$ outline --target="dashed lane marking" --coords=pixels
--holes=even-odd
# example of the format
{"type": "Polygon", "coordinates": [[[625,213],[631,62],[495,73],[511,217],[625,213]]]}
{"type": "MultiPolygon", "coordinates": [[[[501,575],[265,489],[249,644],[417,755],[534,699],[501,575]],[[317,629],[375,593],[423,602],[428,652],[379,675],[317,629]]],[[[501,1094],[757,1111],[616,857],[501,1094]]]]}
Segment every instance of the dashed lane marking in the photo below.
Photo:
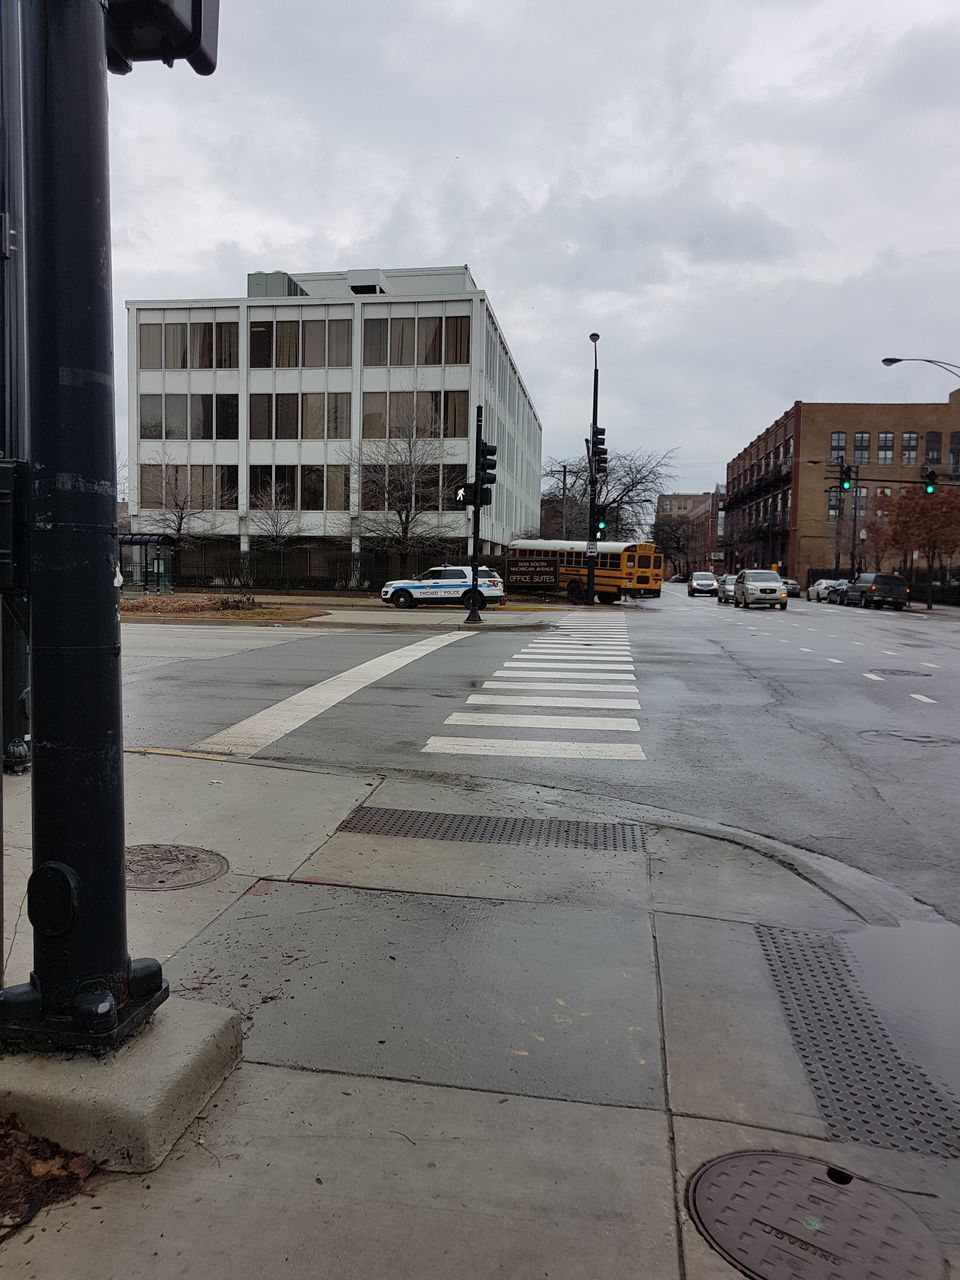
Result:
{"type": "Polygon", "coordinates": [[[932,704],[936,704],[936,700],[926,696],[926,695],[915,693],[913,693],[908,696],[922,703],[932,704]]]}
{"type": "Polygon", "coordinates": [[[924,662],[920,664],[928,668],[935,669],[939,669],[939,666],[940,665],[928,662],[924,662]]]}
{"type": "Polygon", "coordinates": [[[864,677],[870,680],[880,682],[884,682],[884,677],[875,674],[870,672],[863,672],[864,677]]]}
{"type": "Polygon", "coordinates": [[[830,657],[826,659],[830,663],[843,665],[843,660],[838,659],[830,657]]]}
{"type": "Polygon", "coordinates": [[[810,648],[800,647],[799,651],[807,653],[811,653],[814,651],[810,648]]]}

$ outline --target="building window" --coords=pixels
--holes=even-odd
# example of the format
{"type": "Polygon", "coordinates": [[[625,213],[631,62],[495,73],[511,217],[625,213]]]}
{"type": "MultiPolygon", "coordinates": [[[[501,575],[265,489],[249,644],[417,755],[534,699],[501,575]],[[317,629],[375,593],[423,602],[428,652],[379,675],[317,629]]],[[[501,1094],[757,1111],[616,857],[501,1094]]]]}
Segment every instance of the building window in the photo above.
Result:
{"type": "Polygon", "coordinates": [[[212,394],[190,394],[190,440],[208,440],[213,438],[213,398],[212,394]]]}
{"type": "Polygon", "coordinates": [[[213,365],[213,322],[191,322],[190,327],[190,369],[211,369],[213,365]]]}
{"type": "Polygon", "coordinates": [[[303,366],[315,368],[325,366],[326,321],[319,319],[303,320],[302,330],[303,352],[303,366]]]}
{"type": "Polygon", "coordinates": [[[414,365],[415,349],[415,319],[411,317],[392,317],[390,327],[391,348],[390,361],[391,365],[401,367],[408,367],[414,365]]]}
{"type": "Polygon", "coordinates": [[[321,392],[307,392],[302,395],[301,412],[302,418],[301,425],[302,439],[320,440],[324,439],[325,394],[321,392]]]}
{"type": "Polygon", "coordinates": [[[162,395],[158,394],[141,394],[139,399],[140,417],[140,440],[158,440],[162,439],[163,413],[162,395]]]}
{"type": "Polygon", "coordinates": [[[165,430],[165,439],[170,440],[187,440],[187,394],[171,393],[164,396],[165,430]]]}
{"type": "Polygon", "coordinates": [[[382,439],[386,437],[387,431],[387,392],[364,392],[362,404],[362,436],[366,439],[382,439]]]}
{"type": "Polygon", "coordinates": [[[445,320],[445,364],[470,364],[470,316],[447,316],[445,320]]]}
{"type": "Polygon", "coordinates": [[[388,340],[388,321],[386,317],[380,318],[365,318],[363,322],[363,366],[386,366],[387,362],[388,340]]]}
{"type": "Polygon", "coordinates": [[[273,396],[268,393],[251,393],[249,400],[249,435],[251,440],[268,440],[273,438],[273,396]]]}
{"type": "Polygon", "coordinates": [[[877,464],[883,466],[888,466],[893,464],[894,458],[894,433],[890,432],[882,432],[878,434],[878,441],[877,464]]]}
{"type": "Polygon", "coordinates": [[[439,437],[441,432],[441,418],[440,413],[441,395],[440,391],[417,391],[416,396],[416,435],[421,438],[434,437],[439,437]]]}
{"type": "Polygon", "coordinates": [[[320,511],[324,509],[324,468],[320,465],[306,465],[301,468],[301,509],[311,511],[320,511]]]}
{"type": "Polygon", "coordinates": [[[444,396],[443,434],[445,438],[456,439],[466,439],[468,435],[468,391],[447,391],[444,396]]]}
{"type": "Polygon", "coordinates": [[[249,364],[251,368],[273,368],[273,322],[266,320],[251,320],[249,326],[249,364]]]}
{"type": "Polygon", "coordinates": [[[279,440],[297,440],[299,432],[299,398],[297,393],[283,392],[278,392],[276,396],[275,413],[275,437],[279,440]]]}
{"type": "Polygon", "coordinates": [[[190,466],[190,497],[191,507],[195,510],[213,510],[214,502],[213,481],[214,471],[213,466],[205,464],[195,465],[190,466]]]}
{"type": "Polygon", "coordinates": [[[326,469],[326,509],[333,511],[350,511],[350,467],[346,465],[329,465],[326,469]]]}
{"type": "Polygon", "coordinates": [[[443,510],[462,510],[458,506],[455,499],[456,491],[467,484],[467,467],[463,464],[448,464],[443,467],[443,510]]]}
{"type": "Polygon", "coordinates": [[[844,460],[846,452],[846,432],[834,432],[831,434],[830,453],[830,461],[833,463],[844,460]]]}
{"type": "Polygon", "coordinates": [[[391,437],[398,438],[409,437],[414,434],[415,424],[415,393],[411,391],[390,391],[389,396],[389,430],[391,437]]]}
{"type": "Polygon", "coordinates": [[[187,369],[187,337],[188,327],[185,322],[164,324],[164,345],[165,367],[169,370],[187,369]]]}
{"type": "Polygon", "coordinates": [[[299,320],[286,320],[276,322],[276,367],[281,368],[294,368],[299,367],[299,320]]]}
{"type": "Polygon", "coordinates": [[[440,466],[427,465],[422,468],[418,481],[418,491],[416,495],[416,505],[419,510],[426,511],[440,511],[440,466]]]}
{"type": "Polygon", "coordinates": [[[297,475],[298,469],[296,465],[276,465],[274,471],[274,507],[279,510],[296,510],[298,505],[297,496],[297,475]]]}
{"type": "Polygon", "coordinates": [[[162,368],[162,324],[142,323],[139,327],[139,369],[144,370],[158,370],[162,368]]]}
{"type": "Polygon", "coordinates": [[[827,491],[827,519],[835,521],[838,517],[839,511],[840,491],[838,486],[831,486],[827,491]]]}
{"type": "Polygon", "coordinates": [[[216,366],[220,369],[238,369],[239,357],[239,321],[221,321],[216,323],[216,366]]]}
{"type": "Polygon", "coordinates": [[[163,504],[166,509],[185,516],[189,508],[190,496],[188,477],[188,467],[184,464],[168,464],[164,468],[164,493],[163,504]]]}
{"type": "Polygon", "coordinates": [[[249,499],[251,508],[262,508],[271,504],[272,500],[273,469],[271,465],[251,465],[249,469],[249,499]]]}
{"type": "Polygon", "coordinates": [[[216,505],[218,509],[227,510],[236,510],[238,506],[238,486],[239,474],[237,465],[217,465],[216,470],[216,482],[217,486],[216,499],[216,505]]]}
{"type": "Polygon", "coordinates": [[[351,434],[351,392],[332,392],[327,394],[327,439],[349,439],[351,434]]]}
{"type": "Polygon", "coordinates": [[[669,499],[664,499],[661,503],[661,509],[663,513],[670,513],[672,510],[672,501],[669,499]]]}
{"type": "Polygon", "coordinates": [[[441,361],[441,318],[424,316],[419,318],[417,335],[418,343],[418,363],[422,365],[439,365],[441,361]]]}
{"type": "Polygon", "coordinates": [[[902,448],[901,459],[902,465],[907,465],[911,466],[916,465],[918,458],[918,433],[912,432],[904,432],[902,435],[902,448]]]}
{"type": "Polygon", "coordinates": [[[941,463],[942,457],[942,433],[939,431],[927,431],[925,438],[925,462],[928,464],[937,464],[941,463]]]}
{"type": "Polygon", "coordinates": [[[328,367],[352,367],[352,319],[331,319],[328,323],[328,367]]]}
{"type": "Polygon", "coordinates": [[[361,468],[361,511],[384,511],[386,504],[386,469],[384,465],[364,464],[361,468]]]}
{"type": "Polygon", "coordinates": [[[892,489],[888,487],[884,488],[877,488],[876,493],[873,514],[878,518],[882,518],[886,515],[887,505],[892,496],[892,489]]]}
{"type": "Polygon", "coordinates": [[[951,475],[955,475],[960,474],[960,432],[951,432],[949,446],[949,466],[951,475]]]}
{"type": "Polygon", "coordinates": [[[160,509],[162,505],[162,465],[141,465],[139,470],[140,484],[140,508],[150,510],[160,509]]]}
{"type": "Polygon", "coordinates": [[[234,393],[217,393],[215,407],[216,411],[215,422],[216,438],[220,440],[237,440],[239,433],[239,396],[234,393]]]}
{"type": "Polygon", "coordinates": [[[870,434],[859,432],[855,434],[854,453],[854,465],[869,464],[870,438],[870,434]]]}

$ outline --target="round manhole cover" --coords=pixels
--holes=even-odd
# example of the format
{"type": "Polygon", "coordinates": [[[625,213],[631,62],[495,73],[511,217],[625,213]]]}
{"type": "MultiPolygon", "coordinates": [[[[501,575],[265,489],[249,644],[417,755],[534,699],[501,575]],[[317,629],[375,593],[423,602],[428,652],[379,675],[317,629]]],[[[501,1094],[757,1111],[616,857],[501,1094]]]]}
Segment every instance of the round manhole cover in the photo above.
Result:
{"type": "Polygon", "coordinates": [[[885,744],[890,740],[909,743],[923,747],[938,748],[960,746],[960,739],[944,735],[928,734],[897,730],[882,730],[877,729],[859,731],[859,736],[868,742],[885,744]]]}
{"type": "Polygon", "coordinates": [[[873,674],[885,677],[897,677],[928,678],[932,676],[932,672],[920,672],[904,669],[873,669],[873,674]]]}
{"type": "Polygon", "coordinates": [[[841,1275],[852,1280],[943,1280],[947,1265],[936,1240],[912,1209],[885,1189],[813,1159],[768,1152],[742,1152],[721,1157],[701,1167],[688,1184],[688,1206],[699,1231],[716,1250],[746,1276],[777,1280],[803,1276],[805,1280],[832,1280],[841,1275]]]}
{"type": "Polygon", "coordinates": [[[215,852],[195,847],[164,844],[145,844],[128,847],[126,851],[126,883],[128,888],[138,890],[169,890],[185,888],[206,883],[219,877],[230,868],[227,860],[215,852]]]}

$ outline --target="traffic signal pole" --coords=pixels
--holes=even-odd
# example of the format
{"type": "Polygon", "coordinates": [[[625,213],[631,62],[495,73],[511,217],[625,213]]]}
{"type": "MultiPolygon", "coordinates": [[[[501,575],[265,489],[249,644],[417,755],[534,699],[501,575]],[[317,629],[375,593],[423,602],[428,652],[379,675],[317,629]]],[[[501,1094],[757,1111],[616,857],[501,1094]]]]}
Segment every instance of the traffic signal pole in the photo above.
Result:
{"type": "Polygon", "coordinates": [[[477,405],[476,412],[475,448],[473,494],[471,556],[471,599],[470,608],[465,623],[479,624],[483,622],[478,606],[478,593],[480,522],[481,513],[480,492],[480,477],[482,469],[482,438],[483,410],[482,405],[477,405]]]}
{"type": "Polygon", "coordinates": [[[598,429],[598,380],[597,339],[592,335],[594,354],[591,431],[587,452],[589,475],[587,553],[586,605],[593,607],[594,603],[597,555],[596,536],[596,513],[598,476],[595,453],[598,429]]]}
{"type": "Polygon", "coordinates": [[[0,991],[0,1043],[39,1048],[110,1048],[124,1040],[169,994],[157,960],[130,960],[127,948],[124,872],[124,808],[110,249],[105,14],[102,0],[33,0],[23,8],[27,396],[30,431],[29,530],[33,748],[33,868],[27,891],[28,915],[34,931],[34,964],[30,982],[0,991]]]}

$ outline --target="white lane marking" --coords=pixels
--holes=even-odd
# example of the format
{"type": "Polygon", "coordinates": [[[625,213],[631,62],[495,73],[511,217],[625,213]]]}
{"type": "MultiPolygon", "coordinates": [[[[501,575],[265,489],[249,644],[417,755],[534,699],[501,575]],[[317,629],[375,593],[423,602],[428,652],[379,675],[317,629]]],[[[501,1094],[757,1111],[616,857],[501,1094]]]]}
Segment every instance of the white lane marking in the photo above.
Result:
{"type": "Polygon", "coordinates": [[[532,651],[561,653],[566,652],[589,653],[628,653],[632,650],[630,644],[607,644],[579,642],[551,641],[534,641],[527,647],[532,651]]]}
{"type": "Polygon", "coordinates": [[[880,682],[884,682],[885,678],[870,672],[863,672],[864,677],[870,680],[880,682]]]}
{"type": "Polygon", "coordinates": [[[857,646],[864,647],[865,643],[865,642],[854,641],[850,644],[857,646]]]}
{"type": "Polygon", "coordinates": [[[640,727],[636,718],[594,716],[540,715],[525,713],[514,714],[489,712],[456,712],[447,717],[444,724],[494,728],[498,727],[556,730],[584,730],[638,732],[640,727]]]}
{"type": "Polygon", "coordinates": [[[881,651],[884,655],[891,656],[899,656],[896,651],[890,651],[885,650],[881,651]]]}
{"type": "Polygon", "coordinates": [[[809,632],[814,632],[818,631],[818,628],[807,627],[806,630],[809,632]]]}
{"type": "Polygon", "coordinates": [[[423,639],[370,660],[301,691],[195,744],[194,750],[241,757],[249,757],[285,736],[360,690],[374,683],[407,665],[471,634],[466,631],[423,639]]]}
{"type": "Polygon", "coordinates": [[[843,665],[843,661],[835,658],[829,658],[829,656],[826,660],[831,663],[843,665]]]}
{"type": "Polygon", "coordinates": [[[557,696],[542,696],[536,697],[528,695],[515,696],[505,693],[500,695],[472,694],[467,699],[467,704],[544,707],[554,707],[578,709],[602,709],[639,710],[642,704],[635,698],[616,698],[602,697],[592,698],[557,696]]]}
{"type": "Polygon", "coordinates": [[[496,678],[510,677],[522,679],[537,677],[553,680],[570,678],[577,680],[585,679],[585,671],[591,680],[608,680],[622,682],[633,682],[636,678],[634,674],[627,673],[599,672],[591,668],[581,668],[569,671],[553,670],[541,670],[529,667],[525,667],[518,670],[502,669],[493,673],[496,678]]]}
{"type": "Polygon", "coordinates": [[[933,699],[922,694],[913,693],[908,696],[920,702],[930,704],[936,704],[936,700],[933,699]]]}
{"type": "Polygon", "coordinates": [[[520,667],[540,671],[559,670],[589,672],[596,671],[633,671],[634,667],[633,663],[616,663],[590,664],[570,659],[545,660],[541,661],[530,659],[511,659],[504,664],[508,669],[520,667]]]}
{"type": "Polygon", "coordinates": [[[421,750],[425,752],[487,756],[563,758],[579,762],[585,759],[632,760],[645,760],[646,756],[639,745],[587,742],[567,743],[550,741],[468,738],[433,736],[421,750]]]}
{"type": "Polygon", "coordinates": [[[780,643],[787,644],[792,643],[788,640],[780,638],[778,641],[780,643]]]}
{"type": "Polygon", "coordinates": [[[811,653],[814,651],[810,648],[800,647],[799,651],[807,653],[811,653]]]}
{"type": "Polygon", "coordinates": [[[935,669],[939,669],[939,665],[937,664],[926,662],[920,664],[928,668],[935,669]]]}
{"type": "MultiPolygon", "coordinates": [[[[506,691],[514,689],[533,690],[548,692],[557,692],[571,690],[575,691],[608,693],[613,691],[609,685],[571,681],[555,682],[551,680],[537,681],[518,681],[511,683],[502,683],[495,680],[483,681],[482,688],[506,691]]],[[[639,693],[638,687],[632,685],[617,686],[616,692],[639,693]]]]}

